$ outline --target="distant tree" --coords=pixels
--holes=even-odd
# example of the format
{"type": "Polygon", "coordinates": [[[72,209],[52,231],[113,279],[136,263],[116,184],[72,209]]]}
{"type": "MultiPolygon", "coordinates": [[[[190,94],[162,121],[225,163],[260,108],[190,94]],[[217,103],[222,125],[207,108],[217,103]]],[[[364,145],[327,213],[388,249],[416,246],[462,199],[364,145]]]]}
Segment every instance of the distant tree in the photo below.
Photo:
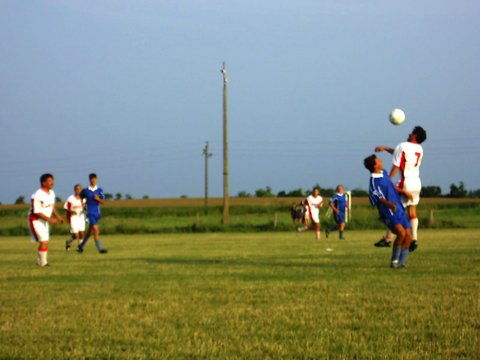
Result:
{"type": "Polygon", "coordinates": [[[261,189],[261,188],[256,190],[255,192],[255,196],[258,197],[272,197],[276,196],[272,193],[272,189],[268,186],[267,185],[265,189],[261,189]]]}
{"type": "Polygon", "coordinates": [[[442,192],[441,187],[437,186],[426,186],[421,188],[421,197],[431,198],[432,197],[440,197],[442,196],[442,192]]]}
{"type": "Polygon", "coordinates": [[[480,189],[476,189],[478,190],[473,190],[469,191],[468,196],[468,197],[473,198],[480,198],[480,189]]]}
{"type": "Polygon", "coordinates": [[[25,196],[20,196],[15,200],[15,204],[25,204],[25,196]]]}
{"type": "Polygon", "coordinates": [[[61,197],[56,196],[55,201],[56,203],[60,203],[64,201],[60,198],[61,197]]]}
{"type": "Polygon", "coordinates": [[[179,197],[183,199],[189,198],[188,197],[188,196],[184,194],[183,194],[179,197]]]}
{"type": "Polygon", "coordinates": [[[133,199],[131,195],[130,194],[126,194],[125,197],[125,199],[130,200],[132,200],[133,199]]]}
{"type": "Polygon", "coordinates": [[[113,199],[113,195],[110,193],[105,193],[105,198],[106,200],[110,200],[113,199]]]}
{"type": "Polygon", "coordinates": [[[122,194],[120,193],[116,193],[115,196],[115,200],[121,200],[122,198],[122,194]]]}
{"type": "Polygon", "coordinates": [[[249,193],[245,191],[240,191],[237,195],[238,197],[243,198],[251,197],[252,195],[249,193]]]}
{"type": "Polygon", "coordinates": [[[145,195],[141,198],[144,199],[149,199],[149,196],[147,195],[145,195]]]}
{"type": "Polygon", "coordinates": [[[361,189],[357,189],[359,188],[351,190],[352,197],[368,197],[368,191],[361,189]]]}
{"type": "Polygon", "coordinates": [[[448,196],[448,197],[455,198],[463,198],[467,197],[468,192],[465,188],[464,184],[461,180],[459,184],[460,185],[451,184],[450,187],[450,192],[448,196]]]}
{"type": "Polygon", "coordinates": [[[287,196],[290,197],[305,197],[306,194],[302,188],[298,188],[298,189],[293,190],[287,193],[287,196]]]}

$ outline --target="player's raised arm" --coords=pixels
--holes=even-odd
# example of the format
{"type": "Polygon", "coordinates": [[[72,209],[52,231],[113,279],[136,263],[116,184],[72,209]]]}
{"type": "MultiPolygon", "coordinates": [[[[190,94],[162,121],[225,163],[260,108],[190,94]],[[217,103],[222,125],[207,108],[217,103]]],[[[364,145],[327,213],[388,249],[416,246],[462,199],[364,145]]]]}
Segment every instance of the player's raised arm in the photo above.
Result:
{"type": "Polygon", "coordinates": [[[375,152],[380,152],[385,151],[393,155],[394,151],[395,150],[391,148],[386,146],[379,146],[375,147],[375,152]]]}

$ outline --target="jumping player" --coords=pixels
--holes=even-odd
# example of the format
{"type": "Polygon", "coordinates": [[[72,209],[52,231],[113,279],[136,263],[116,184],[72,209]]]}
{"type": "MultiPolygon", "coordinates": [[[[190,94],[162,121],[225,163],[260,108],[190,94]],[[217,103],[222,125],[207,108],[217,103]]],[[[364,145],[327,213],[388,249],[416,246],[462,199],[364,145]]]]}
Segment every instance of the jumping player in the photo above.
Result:
{"type": "Polygon", "coordinates": [[[407,257],[411,240],[412,240],[409,223],[400,197],[400,193],[410,198],[412,196],[405,190],[395,186],[384,169],[381,159],[374,154],[364,159],[364,167],[370,171],[371,175],[369,187],[369,197],[371,205],[377,207],[380,217],[390,231],[396,234],[391,261],[391,268],[405,267],[407,257]]]}
{"type": "Polygon", "coordinates": [[[318,187],[315,187],[313,190],[311,195],[306,198],[303,202],[303,204],[306,208],[305,221],[306,226],[296,229],[299,233],[310,229],[310,223],[314,223],[314,228],[317,240],[320,240],[320,227],[319,208],[323,206],[323,199],[320,195],[320,191],[318,187]]]}
{"type": "MultiPolygon", "coordinates": [[[[400,170],[400,179],[397,185],[401,188],[407,191],[412,195],[413,199],[409,199],[402,195],[402,200],[405,207],[406,207],[412,231],[412,241],[410,247],[410,251],[414,251],[418,247],[417,240],[418,221],[416,208],[420,200],[421,185],[420,174],[420,167],[423,157],[423,149],[421,145],[427,138],[426,132],[421,126],[416,126],[408,136],[407,141],[399,144],[395,149],[385,146],[377,146],[375,149],[376,152],[386,151],[393,155],[393,165],[390,172],[390,178],[393,179],[400,170]]],[[[390,246],[391,238],[391,233],[387,231],[387,235],[374,245],[376,246],[390,246]]]]}
{"type": "Polygon", "coordinates": [[[37,261],[37,264],[42,267],[49,265],[47,257],[48,253],[48,246],[50,233],[49,228],[49,224],[64,223],[63,219],[54,208],[55,202],[55,194],[53,190],[54,183],[54,179],[53,175],[48,173],[41,175],[40,180],[41,187],[31,196],[31,206],[28,217],[29,227],[31,234],[32,242],[39,242],[37,261]],[[52,214],[53,214],[55,218],[51,218],[52,214]]]}
{"type": "Polygon", "coordinates": [[[92,232],[94,236],[96,246],[100,254],[105,254],[109,251],[103,248],[99,238],[100,230],[98,226],[98,222],[100,217],[100,205],[104,204],[105,200],[105,196],[102,189],[97,186],[97,175],[92,172],[89,176],[90,186],[82,190],[81,197],[85,199],[87,208],[87,217],[89,225],[83,240],[77,248],[77,252],[82,253],[92,232]]]}
{"type": "Polygon", "coordinates": [[[81,185],[78,184],[74,186],[74,194],[70,195],[64,205],[64,208],[67,213],[67,221],[70,225],[71,238],[66,241],[65,246],[66,251],[69,251],[71,244],[74,240],[77,240],[79,245],[84,236],[85,228],[85,199],[81,198],[80,194],[82,190],[81,185]]]}
{"type": "Polygon", "coordinates": [[[339,233],[339,240],[345,240],[344,236],[345,222],[345,215],[347,207],[347,197],[345,193],[344,194],[344,189],[342,185],[338,185],[336,188],[336,195],[332,196],[329,202],[329,205],[333,212],[334,220],[336,224],[334,227],[328,228],[328,226],[325,230],[326,234],[327,239],[330,233],[330,232],[338,229],[339,233]]]}

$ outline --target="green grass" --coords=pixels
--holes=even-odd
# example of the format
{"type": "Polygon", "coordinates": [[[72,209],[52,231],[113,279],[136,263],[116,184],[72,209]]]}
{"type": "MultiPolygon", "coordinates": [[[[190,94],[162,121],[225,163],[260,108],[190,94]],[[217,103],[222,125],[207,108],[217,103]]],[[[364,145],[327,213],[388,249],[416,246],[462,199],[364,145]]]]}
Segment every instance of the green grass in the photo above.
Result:
{"type": "Polygon", "coordinates": [[[50,243],[49,260],[52,267],[39,269],[35,264],[35,246],[23,237],[0,237],[0,358],[27,358],[36,359],[59,358],[79,359],[92,358],[208,358],[277,359],[281,358],[352,359],[479,359],[480,233],[472,230],[421,230],[420,248],[408,258],[408,269],[392,270],[388,267],[390,250],[371,246],[382,231],[348,231],[345,243],[332,238],[316,242],[312,233],[202,234],[105,236],[102,241],[111,251],[106,255],[98,255],[91,243],[84,254],[64,253],[64,238],[55,236],[50,243]]]}

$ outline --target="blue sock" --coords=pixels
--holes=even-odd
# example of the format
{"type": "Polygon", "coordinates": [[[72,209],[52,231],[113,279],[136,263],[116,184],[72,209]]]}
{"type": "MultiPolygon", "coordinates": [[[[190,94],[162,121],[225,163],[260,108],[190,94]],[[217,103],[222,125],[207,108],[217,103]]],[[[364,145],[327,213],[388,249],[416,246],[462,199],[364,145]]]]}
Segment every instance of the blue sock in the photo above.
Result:
{"type": "Polygon", "coordinates": [[[401,250],[402,250],[400,246],[396,246],[394,245],[392,253],[392,256],[391,261],[394,262],[394,261],[398,262],[400,258],[401,254],[401,250]]]}
{"type": "Polygon", "coordinates": [[[401,251],[399,261],[400,265],[405,266],[408,253],[409,253],[409,248],[402,248],[401,251]]]}
{"type": "Polygon", "coordinates": [[[98,251],[104,250],[103,249],[102,245],[100,241],[101,240],[95,240],[95,243],[98,251]]]}

